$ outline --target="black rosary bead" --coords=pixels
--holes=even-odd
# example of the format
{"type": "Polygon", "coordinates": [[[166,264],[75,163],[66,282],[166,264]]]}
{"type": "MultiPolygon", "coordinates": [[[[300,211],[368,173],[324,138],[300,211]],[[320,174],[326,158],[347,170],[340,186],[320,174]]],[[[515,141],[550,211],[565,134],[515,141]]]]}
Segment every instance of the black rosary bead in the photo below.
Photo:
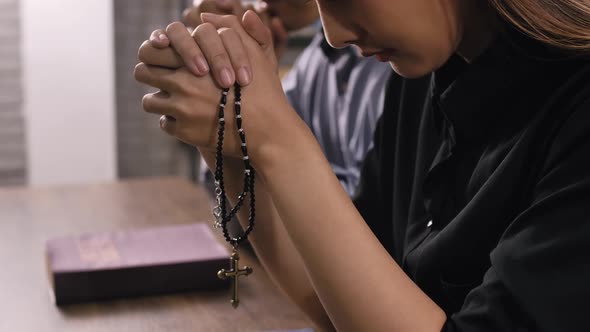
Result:
{"type": "Polygon", "coordinates": [[[235,99],[234,104],[234,109],[236,117],[236,124],[241,142],[241,149],[243,157],[245,171],[243,190],[239,195],[235,205],[227,214],[227,209],[226,205],[227,201],[224,185],[223,166],[223,145],[225,125],[224,111],[226,106],[228,89],[223,90],[220,102],[218,116],[219,120],[218,137],[216,156],[215,179],[217,201],[217,205],[214,210],[214,214],[216,218],[216,226],[221,227],[226,241],[235,247],[247,239],[254,226],[255,214],[255,197],[254,193],[255,175],[255,171],[250,165],[244,129],[242,127],[241,102],[241,90],[240,86],[236,84],[234,88],[235,99]],[[242,206],[245,199],[248,194],[250,195],[250,211],[248,221],[248,225],[243,234],[237,237],[232,237],[229,233],[227,227],[227,223],[231,221],[242,206]]]}

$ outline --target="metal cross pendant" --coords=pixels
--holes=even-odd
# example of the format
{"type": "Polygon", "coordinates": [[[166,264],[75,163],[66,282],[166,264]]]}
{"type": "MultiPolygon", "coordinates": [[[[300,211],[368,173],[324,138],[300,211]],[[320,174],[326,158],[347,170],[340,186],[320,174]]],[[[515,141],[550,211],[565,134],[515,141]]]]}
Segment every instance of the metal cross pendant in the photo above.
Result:
{"type": "Polygon", "coordinates": [[[233,291],[231,303],[234,308],[237,308],[239,304],[239,276],[247,276],[253,272],[252,268],[246,266],[242,269],[239,269],[239,261],[240,257],[235,247],[230,258],[230,270],[221,269],[217,274],[220,279],[225,280],[229,278],[233,278],[233,291]]]}

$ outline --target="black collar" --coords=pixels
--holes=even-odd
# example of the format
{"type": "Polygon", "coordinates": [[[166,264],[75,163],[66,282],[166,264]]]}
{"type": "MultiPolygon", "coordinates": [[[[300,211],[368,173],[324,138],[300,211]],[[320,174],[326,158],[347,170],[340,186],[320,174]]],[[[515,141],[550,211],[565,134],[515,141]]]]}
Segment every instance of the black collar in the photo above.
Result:
{"type": "Polygon", "coordinates": [[[443,117],[447,119],[452,134],[457,141],[477,141],[488,136],[492,130],[498,129],[504,123],[515,117],[520,119],[532,116],[533,109],[526,110],[518,109],[519,114],[510,114],[515,111],[514,105],[525,91],[535,91],[536,87],[547,83],[551,76],[550,71],[557,67],[553,65],[562,61],[564,57],[553,50],[509,27],[504,27],[501,33],[481,55],[468,65],[461,57],[454,56],[442,67],[435,72],[431,85],[431,93],[437,110],[442,111],[443,117]]]}

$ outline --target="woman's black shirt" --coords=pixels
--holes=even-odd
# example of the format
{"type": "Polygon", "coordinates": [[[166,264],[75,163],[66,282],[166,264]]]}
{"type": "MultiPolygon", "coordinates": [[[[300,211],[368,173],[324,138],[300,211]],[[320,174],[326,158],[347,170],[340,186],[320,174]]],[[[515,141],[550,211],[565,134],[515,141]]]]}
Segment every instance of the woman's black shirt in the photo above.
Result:
{"type": "Polygon", "coordinates": [[[374,146],[366,158],[354,203],[380,241],[411,278],[444,309],[448,317],[444,331],[590,331],[590,60],[581,57],[573,58],[547,49],[524,37],[511,33],[500,36],[485,53],[469,65],[455,56],[441,69],[422,79],[403,79],[395,75],[390,79],[383,114],[375,134],[374,146]]]}

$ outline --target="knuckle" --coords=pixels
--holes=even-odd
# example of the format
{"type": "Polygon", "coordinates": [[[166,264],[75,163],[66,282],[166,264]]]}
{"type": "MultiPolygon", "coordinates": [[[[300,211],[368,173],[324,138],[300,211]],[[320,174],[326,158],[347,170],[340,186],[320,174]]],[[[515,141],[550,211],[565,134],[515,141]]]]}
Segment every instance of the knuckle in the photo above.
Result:
{"type": "Polygon", "coordinates": [[[184,61],[188,61],[197,54],[197,50],[196,43],[191,38],[189,43],[187,40],[183,40],[176,43],[175,49],[176,51],[184,61]]]}
{"type": "Polygon", "coordinates": [[[227,15],[223,16],[223,18],[227,23],[231,25],[240,24],[240,21],[239,21],[237,16],[235,15],[227,15]]]}
{"type": "Polygon", "coordinates": [[[229,57],[227,53],[223,52],[218,52],[220,53],[213,54],[211,57],[213,63],[216,64],[224,65],[229,62],[229,57]]]}
{"type": "Polygon", "coordinates": [[[196,36],[202,36],[217,30],[215,28],[211,23],[206,22],[208,23],[203,23],[198,26],[197,27],[193,32],[193,35],[196,36]]]}
{"type": "Polygon", "coordinates": [[[139,61],[144,62],[145,59],[149,49],[151,48],[151,44],[149,40],[145,40],[141,45],[138,50],[138,52],[137,56],[139,61]]]}
{"type": "Polygon", "coordinates": [[[272,40],[272,33],[271,29],[267,26],[265,25],[262,29],[262,33],[264,34],[264,38],[267,40],[272,40]]]}
{"type": "Polygon", "coordinates": [[[192,38],[188,37],[188,39],[184,40],[183,41],[179,43],[178,48],[179,53],[184,57],[192,57],[198,54],[198,47],[196,43],[192,38]]]}
{"type": "Polygon", "coordinates": [[[179,117],[186,117],[187,112],[187,108],[182,104],[176,101],[170,104],[170,109],[171,113],[176,115],[179,117]]]}
{"type": "Polygon", "coordinates": [[[164,75],[159,77],[160,81],[161,79],[162,86],[164,86],[171,91],[180,92],[184,91],[185,87],[184,88],[183,83],[179,82],[179,80],[173,78],[168,75],[164,75]]]}
{"type": "Polygon", "coordinates": [[[154,30],[151,34],[152,36],[156,36],[161,34],[165,32],[164,31],[163,29],[158,29],[154,30]]]}
{"type": "Polygon", "coordinates": [[[147,75],[148,71],[147,65],[145,63],[141,62],[135,66],[134,71],[134,78],[138,81],[142,82],[147,75]]]}
{"type": "Polygon", "coordinates": [[[166,33],[169,33],[177,31],[184,29],[186,29],[185,25],[181,22],[180,21],[176,21],[174,22],[169,24],[166,28],[166,33]]]}
{"type": "Polygon", "coordinates": [[[237,36],[237,33],[234,29],[230,28],[223,28],[219,30],[219,35],[224,38],[237,36]]]}
{"type": "Polygon", "coordinates": [[[142,107],[145,112],[150,112],[152,108],[152,94],[147,94],[143,96],[142,101],[142,107]]]}
{"type": "Polygon", "coordinates": [[[162,115],[159,120],[160,128],[165,132],[170,135],[174,136],[175,135],[176,127],[176,119],[172,120],[168,116],[162,115]]]}

